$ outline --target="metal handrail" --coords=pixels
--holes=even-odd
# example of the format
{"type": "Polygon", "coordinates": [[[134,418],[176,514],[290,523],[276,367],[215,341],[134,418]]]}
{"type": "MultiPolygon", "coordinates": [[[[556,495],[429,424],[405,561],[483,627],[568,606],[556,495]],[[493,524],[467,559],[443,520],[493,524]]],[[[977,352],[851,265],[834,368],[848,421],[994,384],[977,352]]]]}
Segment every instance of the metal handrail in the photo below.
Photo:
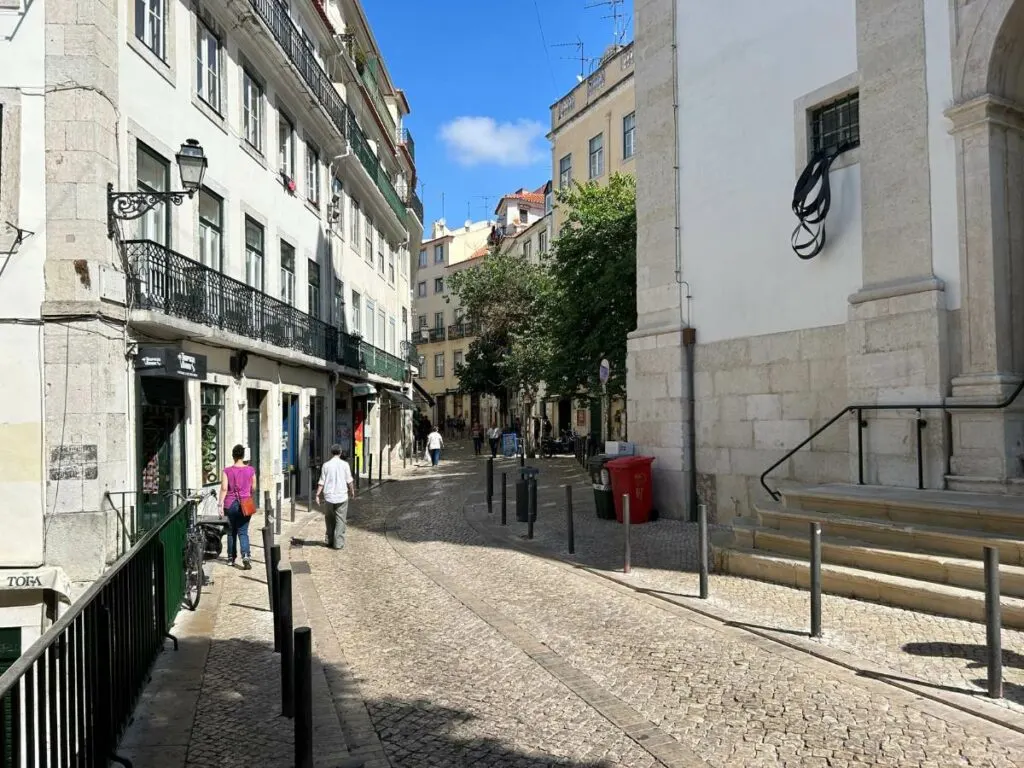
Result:
{"type": "Polygon", "coordinates": [[[980,410],[1002,410],[1010,406],[1024,390],[1024,378],[1011,393],[1003,400],[993,403],[934,404],[894,403],[847,405],[830,419],[763,472],[760,477],[760,484],[774,501],[779,501],[782,493],[769,487],[766,482],[766,477],[847,414],[856,412],[858,423],[858,484],[864,485],[863,468],[863,440],[862,431],[866,424],[863,420],[863,411],[917,411],[917,454],[918,488],[923,490],[923,459],[922,432],[928,423],[921,417],[921,410],[939,410],[945,412],[980,410]]]}

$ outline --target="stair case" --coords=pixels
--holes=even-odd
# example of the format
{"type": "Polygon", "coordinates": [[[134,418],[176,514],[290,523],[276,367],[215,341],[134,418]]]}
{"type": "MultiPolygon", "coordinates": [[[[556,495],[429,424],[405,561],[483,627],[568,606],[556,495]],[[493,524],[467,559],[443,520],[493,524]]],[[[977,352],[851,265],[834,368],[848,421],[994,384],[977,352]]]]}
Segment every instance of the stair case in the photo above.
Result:
{"type": "Polygon", "coordinates": [[[1000,581],[1003,626],[1024,629],[1024,498],[943,491],[926,491],[860,486],[828,485],[784,491],[784,504],[758,506],[756,522],[738,522],[724,539],[715,542],[715,565],[719,571],[800,588],[809,587],[809,525],[814,522],[822,523],[822,587],[825,592],[936,614],[983,622],[985,617],[983,551],[986,546],[998,547],[1000,555],[1000,581]]]}

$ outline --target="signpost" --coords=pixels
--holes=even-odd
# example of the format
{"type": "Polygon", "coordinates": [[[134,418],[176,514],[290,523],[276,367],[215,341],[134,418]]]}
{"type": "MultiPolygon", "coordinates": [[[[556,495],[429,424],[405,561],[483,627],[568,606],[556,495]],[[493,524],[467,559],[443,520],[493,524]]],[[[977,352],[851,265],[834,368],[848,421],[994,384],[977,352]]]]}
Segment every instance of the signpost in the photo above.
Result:
{"type": "Polygon", "coordinates": [[[604,444],[608,439],[608,426],[609,416],[608,411],[607,382],[610,376],[610,362],[606,359],[601,359],[599,367],[599,379],[602,386],[601,430],[601,449],[603,452],[604,444]]]}

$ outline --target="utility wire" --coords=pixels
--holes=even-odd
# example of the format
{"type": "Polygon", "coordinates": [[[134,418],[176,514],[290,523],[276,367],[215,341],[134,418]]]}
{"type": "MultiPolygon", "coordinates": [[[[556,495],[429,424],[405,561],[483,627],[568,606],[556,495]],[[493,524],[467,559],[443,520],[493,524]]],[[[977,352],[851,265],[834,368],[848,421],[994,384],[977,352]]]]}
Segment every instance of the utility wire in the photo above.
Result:
{"type": "Polygon", "coordinates": [[[551,63],[547,44],[537,0],[534,0],[534,4],[538,26],[540,33],[546,60],[553,87],[557,88],[557,83],[551,63]]]}

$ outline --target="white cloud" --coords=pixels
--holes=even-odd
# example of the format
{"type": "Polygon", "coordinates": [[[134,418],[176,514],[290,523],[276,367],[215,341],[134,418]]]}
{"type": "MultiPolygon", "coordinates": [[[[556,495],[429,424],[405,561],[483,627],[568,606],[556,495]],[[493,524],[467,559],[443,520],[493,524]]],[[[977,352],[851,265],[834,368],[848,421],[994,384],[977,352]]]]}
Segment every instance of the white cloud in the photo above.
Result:
{"type": "Polygon", "coordinates": [[[505,166],[528,166],[544,161],[547,157],[546,147],[537,143],[545,134],[545,126],[541,122],[522,119],[512,122],[497,122],[494,118],[478,116],[460,116],[442,126],[440,134],[454,160],[462,165],[471,166],[486,164],[505,166]]]}

